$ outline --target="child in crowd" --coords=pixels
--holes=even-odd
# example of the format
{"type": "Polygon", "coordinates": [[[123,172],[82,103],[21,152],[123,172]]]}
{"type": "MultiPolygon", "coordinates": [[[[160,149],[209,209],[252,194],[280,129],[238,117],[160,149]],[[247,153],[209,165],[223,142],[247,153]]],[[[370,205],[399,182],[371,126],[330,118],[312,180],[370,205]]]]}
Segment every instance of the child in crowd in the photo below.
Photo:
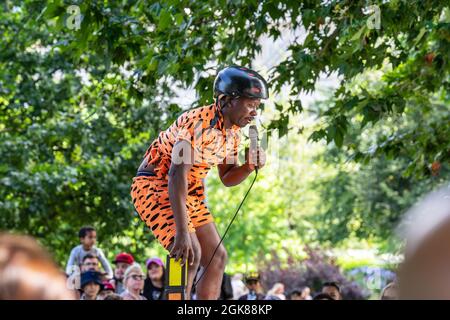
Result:
{"type": "Polygon", "coordinates": [[[111,279],[113,275],[112,269],[102,250],[95,246],[96,242],[96,230],[92,227],[87,226],[80,229],[79,234],[80,244],[72,249],[66,268],[66,274],[70,276],[76,269],[80,267],[84,257],[89,254],[97,257],[106,273],[106,278],[111,279]]]}

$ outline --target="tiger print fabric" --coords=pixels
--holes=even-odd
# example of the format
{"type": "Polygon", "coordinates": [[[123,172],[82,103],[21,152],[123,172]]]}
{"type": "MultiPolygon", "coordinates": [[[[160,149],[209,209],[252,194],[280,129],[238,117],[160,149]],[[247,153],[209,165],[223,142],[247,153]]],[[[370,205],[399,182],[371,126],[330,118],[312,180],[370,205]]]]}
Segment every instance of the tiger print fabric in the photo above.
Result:
{"type": "Polygon", "coordinates": [[[172,161],[172,150],[178,141],[185,140],[190,143],[194,151],[194,163],[188,175],[188,193],[186,201],[186,210],[188,217],[188,226],[189,232],[195,232],[195,229],[214,220],[206,205],[203,181],[211,167],[221,163],[237,163],[238,147],[240,140],[240,129],[237,125],[227,130],[224,128],[223,115],[217,103],[207,106],[196,108],[184,113],[166,130],[160,133],[147,150],[144,156],[150,165],[154,166],[155,176],[134,176],[131,188],[131,195],[135,209],[141,218],[151,230],[158,241],[167,249],[176,236],[175,223],[169,200],[168,183],[168,174],[172,161]]]}

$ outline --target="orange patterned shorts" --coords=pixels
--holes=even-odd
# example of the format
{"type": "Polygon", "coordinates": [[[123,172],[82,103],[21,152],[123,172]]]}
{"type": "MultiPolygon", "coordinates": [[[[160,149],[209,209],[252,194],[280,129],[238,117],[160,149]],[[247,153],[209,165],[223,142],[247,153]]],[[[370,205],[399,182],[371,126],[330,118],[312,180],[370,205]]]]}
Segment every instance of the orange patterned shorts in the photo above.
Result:
{"type": "MultiPolygon", "coordinates": [[[[169,202],[168,181],[156,176],[138,176],[133,178],[131,189],[131,195],[134,206],[140,217],[152,231],[157,240],[161,243],[164,248],[167,249],[175,237],[176,232],[174,216],[169,202]]],[[[200,179],[189,184],[186,202],[186,211],[188,215],[188,226],[189,232],[195,232],[195,229],[214,220],[208,209],[205,202],[205,197],[203,184],[200,179]]]]}

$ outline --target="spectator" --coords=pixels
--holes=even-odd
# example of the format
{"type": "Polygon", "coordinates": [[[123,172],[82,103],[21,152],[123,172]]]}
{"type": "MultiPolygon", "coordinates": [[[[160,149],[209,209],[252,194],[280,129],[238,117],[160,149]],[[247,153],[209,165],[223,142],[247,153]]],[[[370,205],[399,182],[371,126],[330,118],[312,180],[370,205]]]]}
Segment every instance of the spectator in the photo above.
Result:
{"type": "Polygon", "coordinates": [[[284,294],[285,288],[284,284],[280,283],[276,283],[268,292],[266,298],[266,300],[286,300],[286,296],[284,294]]]}
{"type": "Polygon", "coordinates": [[[101,291],[99,293],[97,297],[98,300],[107,300],[106,298],[111,295],[116,293],[113,285],[109,282],[107,281],[103,281],[103,287],[101,291]]]}
{"type": "Polygon", "coordinates": [[[97,297],[99,293],[103,288],[103,284],[101,279],[101,275],[99,272],[93,271],[87,271],[81,274],[81,291],[82,289],[83,293],[81,296],[80,300],[97,300],[97,297]]]}
{"type": "Polygon", "coordinates": [[[88,254],[84,256],[83,261],[81,267],[81,272],[90,271],[96,271],[100,273],[102,278],[103,282],[108,281],[109,281],[110,277],[108,277],[108,274],[100,271],[98,257],[95,256],[90,254],[88,254]]]}
{"type": "Polygon", "coordinates": [[[81,265],[81,273],[88,271],[94,271],[99,272],[99,263],[98,258],[94,255],[90,254],[86,254],[83,258],[81,265]]]}
{"type": "Polygon", "coordinates": [[[306,300],[303,297],[302,293],[302,289],[294,289],[294,291],[293,289],[289,295],[289,299],[292,300],[306,300]]]}
{"type": "Polygon", "coordinates": [[[310,287],[306,286],[302,288],[302,296],[303,300],[312,300],[310,287]]]}
{"type": "Polygon", "coordinates": [[[450,183],[446,182],[443,187],[433,192],[411,207],[404,218],[399,230],[401,238],[406,237],[406,244],[404,254],[405,259],[399,268],[397,281],[399,300],[450,300],[450,251],[448,247],[450,242],[450,183]]]}
{"type": "Polygon", "coordinates": [[[161,259],[157,258],[151,258],[146,261],[147,272],[147,276],[144,282],[144,286],[143,295],[148,300],[162,300],[164,291],[165,275],[164,265],[161,259]]]}
{"type": "Polygon", "coordinates": [[[74,292],[67,289],[64,273],[60,271],[46,250],[41,247],[34,239],[30,237],[7,234],[0,234],[0,300],[72,300],[76,298],[74,292]]]}
{"type": "Polygon", "coordinates": [[[127,253],[122,252],[124,253],[119,253],[115,258],[114,262],[115,266],[114,273],[114,278],[110,281],[116,289],[116,293],[120,295],[121,294],[123,293],[125,289],[123,284],[124,274],[127,269],[134,263],[134,259],[132,255],[127,253]]]}
{"type": "Polygon", "coordinates": [[[120,296],[125,300],[148,300],[140,294],[143,289],[145,276],[141,268],[138,263],[133,263],[125,272],[123,282],[125,290],[120,296]]]}
{"type": "Polygon", "coordinates": [[[322,287],[322,293],[328,294],[332,299],[337,300],[342,300],[341,290],[340,289],[339,285],[335,282],[325,282],[322,287]]]}
{"type": "Polygon", "coordinates": [[[79,232],[80,245],[77,246],[72,249],[66,268],[66,274],[70,275],[74,272],[74,268],[79,267],[82,263],[83,259],[85,255],[90,254],[96,256],[99,260],[109,279],[113,277],[112,269],[102,250],[95,246],[96,242],[96,230],[92,227],[82,227],[79,232]]]}
{"type": "Polygon", "coordinates": [[[260,282],[260,278],[259,274],[255,273],[251,273],[246,276],[245,280],[246,286],[249,291],[248,294],[246,294],[240,297],[239,300],[264,300],[266,295],[262,294],[262,290],[260,282]]]}
{"type": "Polygon", "coordinates": [[[329,295],[325,293],[320,293],[316,295],[312,300],[337,300],[335,299],[334,299],[329,295]]]}
{"type": "Polygon", "coordinates": [[[231,280],[231,284],[233,289],[233,298],[234,300],[238,300],[239,298],[240,297],[248,293],[248,290],[245,285],[243,281],[243,275],[240,273],[234,274],[231,280]]]}
{"type": "Polygon", "coordinates": [[[394,282],[390,282],[382,291],[381,296],[381,300],[398,300],[398,288],[396,283],[394,282]]]}

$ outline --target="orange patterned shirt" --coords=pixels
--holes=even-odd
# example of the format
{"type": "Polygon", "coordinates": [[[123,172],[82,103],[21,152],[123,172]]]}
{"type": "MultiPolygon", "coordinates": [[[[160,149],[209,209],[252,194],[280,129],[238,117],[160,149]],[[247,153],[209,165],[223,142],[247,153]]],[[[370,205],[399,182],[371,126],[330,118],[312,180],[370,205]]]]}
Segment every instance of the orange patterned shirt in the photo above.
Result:
{"type": "Polygon", "coordinates": [[[178,141],[185,140],[190,143],[194,151],[194,163],[188,175],[188,182],[189,184],[205,177],[212,166],[223,163],[237,163],[238,149],[241,131],[239,126],[234,125],[229,129],[224,128],[223,115],[218,104],[213,104],[207,106],[199,107],[185,112],[166,130],[161,132],[147,150],[144,157],[148,159],[148,165],[155,165],[154,171],[158,177],[167,180],[167,176],[172,160],[172,150],[174,146],[178,141]]]}

